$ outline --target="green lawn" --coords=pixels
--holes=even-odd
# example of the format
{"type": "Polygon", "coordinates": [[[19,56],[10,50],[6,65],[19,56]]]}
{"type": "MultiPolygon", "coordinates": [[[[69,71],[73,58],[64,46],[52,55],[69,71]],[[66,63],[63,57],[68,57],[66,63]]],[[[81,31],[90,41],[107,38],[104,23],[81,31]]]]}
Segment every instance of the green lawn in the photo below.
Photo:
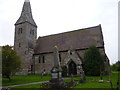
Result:
{"type": "Polygon", "coordinates": [[[22,84],[34,82],[37,82],[50,80],[50,75],[44,76],[42,79],[40,75],[28,75],[30,76],[22,75],[15,75],[17,76],[13,76],[11,81],[7,80],[9,79],[3,78],[2,81],[2,86],[7,86],[11,85],[22,84]]]}
{"type": "Polygon", "coordinates": [[[102,83],[97,82],[100,80],[100,77],[91,77],[89,76],[85,78],[87,78],[87,82],[85,83],[80,84],[77,86],[73,88],[111,88],[111,84],[107,82],[110,78],[112,80],[112,84],[113,88],[116,88],[117,87],[118,73],[117,72],[113,72],[112,75],[108,76],[103,76],[103,78],[104,82],[102,83]]]}
{"type": "MultiPolygon", "coordinates": [[[[87,81],[86,83],[80,84],[73,88],[111,88],[111,87],[110,83],[107,82],[110,78],[112,81],[113,88],[116,88],[117,87],[118,73],[117,72],[113,72],[111,76],[103,76],[104,83],[103,81],[103,83],[99,83],[98,80],[100,80],[100,77],[93,76],[92,78],[92,76],[88,76],[86,77],[87,81]]],[[[32,82],[43,81],[50,80],[50,76],[47,76],[42,79],[41,79],[39,75],[31,75],[29,76],[14,76],[13,81],[9,82],[7,82],[9,81],[3,80],[6,81],[6,83],[6,84],[5,83],[4,81],[4,86],[5,85],[6,85],[10,84],[8,85],[14,84],[21,83],[25,82],[24,83],[32,82]],[[16,79],[14,78],[16,77],[16,79]],[[21,79],[22,77],[22,81],[21,79]]],[[[31,85],[27,85],[12,87],[13,88],[40,88],[40,84],[35,84],[31,85]]],[[[80,77],[74,77],[73,80],[80,80],[80,77]]],[[[72,80],[71,79],[67,79],[64,81],[68,82],[72,80]]]]}

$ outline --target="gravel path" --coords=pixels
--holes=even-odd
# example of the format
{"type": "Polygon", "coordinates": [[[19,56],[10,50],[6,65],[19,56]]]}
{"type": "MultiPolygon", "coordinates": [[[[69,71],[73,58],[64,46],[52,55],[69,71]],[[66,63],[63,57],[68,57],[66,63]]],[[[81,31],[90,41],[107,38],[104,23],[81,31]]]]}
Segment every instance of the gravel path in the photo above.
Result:
{"type": "MultiPolygon", "coordinates": [[[[47,81],[39,81],[41,82],[36,82],[23,84],[13,85],[0,87],[0,89],[3,88],[13,87],[17,86],[28,85],[35,84],[49,82],[47,81]]],[[[62,78],[65,79],[70,79],[68,78],[62,78]]]]}
{"type": "MultiPolygon", "coordinates": [[[[18,85],[3,86],[2,88],[15,87],[15,86],[30,85],[30,84],[38,84],[38,83],[44,83],[49,81],[33,82],[34,83],[18,84],[18,85]]],[[[0,87],[1,88],[1,87],[0,87]]]]}

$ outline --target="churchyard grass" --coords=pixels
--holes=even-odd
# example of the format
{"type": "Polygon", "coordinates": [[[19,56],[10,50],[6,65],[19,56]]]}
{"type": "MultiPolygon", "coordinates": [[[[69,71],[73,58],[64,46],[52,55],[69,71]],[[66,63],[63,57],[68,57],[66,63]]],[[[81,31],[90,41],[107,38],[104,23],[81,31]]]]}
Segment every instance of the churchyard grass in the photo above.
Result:
{"type": "Polygon", "coordinates": [[[118,73],[119,72],[112,72],[112,74],[110,76],[106,75],[108,76],[103,76],[103,83],[99,83],[100,77],[94,76],[95,77],[87,76],[86,79],[87,77],[87,82],[86,83],[82,83],[78,85],[75,87],[73,88],[116,88],[117,87],[118,73]],[[108,81],[108,80],[111,79],[112,83],[112,87],[110,82],[109,84],[108,81]]]}
{"type": "MultiPolygon", "coordinates": [[[[111,84],[107,82],[110,78],[112,81],[113,88],[116,88],[117,87],[118,73],[119,72],[113,72],[112,75],[108,76],[103,76],[103,78],[104,82],[102,83],[97,82],[101,79],[100,78],[99,76],[88,76],[86,77],[87,81],[86,83],[81,83],[75,87],[72,88],[111,88],[111,84]]],[[[3,85],[5,86],[8,85],[6,86],[11,85],[25,83],[35,82],[44,81],[50,80],[50,75],[48,75],[41,79],[40,75],[31,75],[29,76],[15,76],[13,77],[13,81],[10,82],[4,78],[3,81],[4,81],[3,85]]],[[[10,88],[40,88],[40,84],[30,84],[32,85],[27,85],[12,87],[10,88]]],[[[71,79],[66,79],[63,81],[67,82],[70,82],[72,80],[76,80],[74,81],[80,80],[80,77],[74,77],[73,79],[69,78],[71,79]]]]}
{"type": "Polygon", "coordinates": [[[18,75],[12,76],[12,80],[10,82],[8,79],[4,78],[2,78],[2,86],[7,86],[11,85],[22,84],[36,82],[45,81],[50,80],[50,75],[47,75],[42,78],[41,77],[38,73],[37,75],[18,75]]]}
{"type": "MultiPolygon", "coordinates": [[[[96,76],[87,76],[86,79],[87,77],[87,82],[85,83],[81,83],[79,84],[75,87],[72,88],[111,88],[111,84],[107,82],[110,78],[112,81],[113,88],[116,88],[117,87],[118,73],[119,72],[113,72],[111,76],[103,76],[103,78],[104,82],[102,83],[97,82],[100,80],[100,77],[96,76]]],[[[21,86],[11,87],[12,88],[40,88],[40,84],[34,84],[32,85],[25,85],[21,86]]],[[[65,82],[68,82],[72,80],[76,80],[74,81],[80,80],[80,77],[75,77],[72,79],[65,79],[65,82]]]]}

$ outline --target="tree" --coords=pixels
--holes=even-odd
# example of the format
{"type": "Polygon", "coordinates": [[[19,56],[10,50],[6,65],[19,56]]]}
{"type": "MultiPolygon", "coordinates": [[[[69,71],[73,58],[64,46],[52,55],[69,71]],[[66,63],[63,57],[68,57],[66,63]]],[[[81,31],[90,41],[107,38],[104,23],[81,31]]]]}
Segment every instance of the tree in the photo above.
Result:
{"type": "Polygon", "coordinates": [[[112,71],[120,71],[120,61],[115,62],[117,63],[111,65],[110,68],[112,71]]]}
{"type": "Polygon", "coordinates": [[[99,48],[94,47],[96,46],[92,46],[87,50],[86,51],[84,55],[84,59],[85,61],[83,63],[83,68],[84,70],[86,75],[97,76],[98,76],[103,72],[104,68],[104,62],[100,53],[98,49],[99,48]]]}
{"type": "Polygon", "coordinates": [[[13,50],[11,46],[7,45],[5,46],[3,46],[2,51],[2,76],[8,78],[10,81],[11,79],[12,74],[20,70],[21,63],[19,57],[16,53],[15,50],[13,50]]]}

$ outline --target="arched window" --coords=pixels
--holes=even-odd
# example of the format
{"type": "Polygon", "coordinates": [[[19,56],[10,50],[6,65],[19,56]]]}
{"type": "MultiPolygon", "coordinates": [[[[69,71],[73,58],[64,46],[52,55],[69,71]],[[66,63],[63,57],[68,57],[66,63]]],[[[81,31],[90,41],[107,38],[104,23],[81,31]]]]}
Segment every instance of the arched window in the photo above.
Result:
{"type": "Polygon", "coordinates": [[[39,59],[39,63],[41,63],[41,58],[40,55],[38,61],[39,59]]]}
{"type": "Polygon", "coordinates": [[[45,63],[45,58],[46,57],[42,56],[42,63],[45,63]]]}

